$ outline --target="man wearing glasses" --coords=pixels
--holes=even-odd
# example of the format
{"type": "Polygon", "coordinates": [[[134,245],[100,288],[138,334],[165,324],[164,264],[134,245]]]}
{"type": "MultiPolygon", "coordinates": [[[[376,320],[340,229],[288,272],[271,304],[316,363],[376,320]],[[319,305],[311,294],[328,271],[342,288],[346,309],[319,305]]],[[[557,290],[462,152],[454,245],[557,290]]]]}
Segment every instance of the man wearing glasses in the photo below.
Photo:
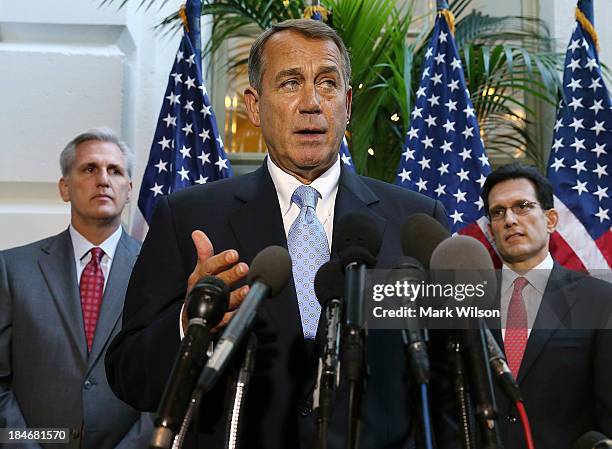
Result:
{"type": "MultiPolygon", "coordinates": [[[[533,167],[513,163],[499,168],[489,175],[483,187],[483,201],[490,220],[490,229],[498,252],[503,262],[500,286],[501,330],[492,330],[505,352],[510,368],[519,384],[532,427],[536,447],[569,449],[577,438],[588,431],[596,430],[612,436],[612,331],[608,330],[612,303],[612,284],[565,269],[554,261],[549,251],[550,236],[555,230],[560,216],[554,208],[552,185],[533,167]]],[[[517,410],[499,389],[497,394],[501,438],[506,449],[518,449],[526,446],[517,410]]]]}

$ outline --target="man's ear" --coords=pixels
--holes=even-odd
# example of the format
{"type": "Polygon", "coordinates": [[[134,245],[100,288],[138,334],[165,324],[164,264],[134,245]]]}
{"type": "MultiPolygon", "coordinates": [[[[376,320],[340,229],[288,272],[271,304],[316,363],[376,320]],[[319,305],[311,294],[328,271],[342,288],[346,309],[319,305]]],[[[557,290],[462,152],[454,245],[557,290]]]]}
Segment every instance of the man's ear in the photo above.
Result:
{"type": "Polygon", "coordinates": [[[259,94],[256,89],[250,86],[244,90],[244,96],[246,109],[249,120],[255,127],[260,127],[259,104],[259,94]]]}
{"type": "Polygon", "coordinates": [[[559,216],[557,211],[553,208],[546,211],[545,212],[547,223],[547,231],[550,235],[551,234],[556,230],[558,224],[559,216]]]}
{"type": "Polygon", "coordinates": [[[70,193],[67,181],[64,177],[60,178],[60,179],[58,183],[59,192],[61,197],[63,201],[68,202],[70,201],[70,193]]]}

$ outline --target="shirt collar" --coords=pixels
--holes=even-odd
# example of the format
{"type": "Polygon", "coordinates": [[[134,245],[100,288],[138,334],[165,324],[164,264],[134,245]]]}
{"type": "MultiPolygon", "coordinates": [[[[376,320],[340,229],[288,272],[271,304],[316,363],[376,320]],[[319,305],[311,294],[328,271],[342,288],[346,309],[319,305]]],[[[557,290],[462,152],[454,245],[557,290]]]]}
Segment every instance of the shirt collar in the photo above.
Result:
{"type": "Polygon", "coordinates": [[[539,293],[543,295],[552,269],[554,265],[554,261],[549,252],[545,259],[535,267],[522,275],[515,272],[504,263],[502,267],[502,287],[501,291],[504,292],[511,287],[515,280],[517,278],[521,276],[526,278],[530,285],[536,289],[539,293]]]}
{"type": "MultiPolygon", "coordinates": [[[[286,215],[292,206],[291,198],[295,190],[303,184],[298,180],[278,167],[268,155],[267,160],[267,167],[277,192],[282,217],[286,215]]],[[[310,185],[318,191],[322,198],[317,202],[317,207],[328,199],[338,185],[341,171],[339,156],[333,165],[326,171],[313,181],[310,185]]]]}
{"type": "Polygon", "coordinates": [[[82,259],[92,248],[98,246],[103,250],[106,256],[112,261],[113,257],[122,234],[122,226],[119,226],[118,229],[99,245],[95,245],[90,242],[71,225],[69,227],[69,231],[72,241],[75,259],[78,261],[82,259]]]}

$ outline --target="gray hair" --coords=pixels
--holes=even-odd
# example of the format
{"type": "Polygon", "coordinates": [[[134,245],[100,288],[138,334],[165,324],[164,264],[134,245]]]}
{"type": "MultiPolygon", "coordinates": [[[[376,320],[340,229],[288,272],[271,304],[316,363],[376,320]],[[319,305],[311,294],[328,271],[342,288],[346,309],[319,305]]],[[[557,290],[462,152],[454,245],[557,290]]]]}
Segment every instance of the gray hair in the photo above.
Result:
{"type": "Polygon", "coordinates": [[[84,142],[93,140],[96,141],[114,143],[120,150],[126,160],[126,166],[129,178],[131,179],[134,162],[134,154],[127,144],[121,140],[111,128],[103,127],[98,128],[94,128],[80,134],[71,140],[64,148],[60,155],[60,165],[62,176],[65,177],[70,173],[76,158],[76,150],[77,146],[84,142]]]}
{"type": "Polygon", "coordinates": [[[351,65],[348,51],[344,43],[336,31],[321,21],[309,19],[291,19],[273,25],[263,33],[259,35],[251,47],[248,62],[249,83],[260,93],[264,66],[263,53],[265,44],[270,37],[279,32],[287,30],[294,31],[305,37],[316,40],[329,40],[333,41],[341,53],[342,61],[342,72],[346,88],[349,86],[351,75],[351,65]]]}

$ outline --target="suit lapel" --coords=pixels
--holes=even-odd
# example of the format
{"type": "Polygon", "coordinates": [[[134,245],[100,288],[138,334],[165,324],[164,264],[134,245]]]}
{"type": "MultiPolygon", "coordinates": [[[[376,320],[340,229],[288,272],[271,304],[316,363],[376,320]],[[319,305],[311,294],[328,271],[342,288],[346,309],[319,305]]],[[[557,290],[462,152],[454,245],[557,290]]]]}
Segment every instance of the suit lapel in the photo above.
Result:
{"type": "Polygon", "coordinates": [[[568,272],[560,266],[555,264],[552,271],[537,314],[532,331],[529,337],[525,353],[519,371],[518,379],[519,383],[528,375],[529,371],[545,347],[548,342],[554,335],[557,329],[563,329],[567,327],[565,320],[566,317],[576,299],[572,292],[572,283],[568,281],[568,272]]]}
{"type": "MultiPolygon", "coordinates": [[[[250,261],[264,248],[271,245],[276,245],[287,248],[287,243],[277,193],[265,163],[251,176],[244,177],[245,182],[237,191],[234,198],[242,204],[229,218],[231,226],[239,243],[238,251],[242,260],[250,261]]],[[[302,336],[301,321],[292,276],[287,285],[279,295],[263,302],[260,310],[273,322],[281,340],[292,341],[297,337],[302,336]]]]}
{"type": "Polygon", "coordinates": [[[115,252],[105,289],[95,333],[91,353],[89,354],[88,367],[90,371],[102,353],[121,315],[123,308],[125,294],[133,266],[135,262],[137,254],[131,251],[128,247],[128,235],[123,231],[115,252]]]}
{"type": "Polygon", "coordinates": [[[349,213],[362,213],[370,216],[376,223],[380,231],[382,241],[384,242],[384,231],[387,220],[371,210],[370,206],[379,202],[379,198],[361,181],[359,177],[343,167],[342,166],[337,196],[336,199],[334,213],[334,223],[331,253],[331,258],[333,259],[338,257],[336,245],[337,228],[336,224],[340,218],[349,213]]]}
{"type": "Polygon", "coordinates": [[[46,247],[42,249],[42,253],[38,261],[39,266],[47,283],[49,289],[62,318],[65,323],[64,328],[84,363],[87,359],[86,340],[80,298],[76,276],[76,270],[72,243],[68,230],[60,234],[46,247]]]}

